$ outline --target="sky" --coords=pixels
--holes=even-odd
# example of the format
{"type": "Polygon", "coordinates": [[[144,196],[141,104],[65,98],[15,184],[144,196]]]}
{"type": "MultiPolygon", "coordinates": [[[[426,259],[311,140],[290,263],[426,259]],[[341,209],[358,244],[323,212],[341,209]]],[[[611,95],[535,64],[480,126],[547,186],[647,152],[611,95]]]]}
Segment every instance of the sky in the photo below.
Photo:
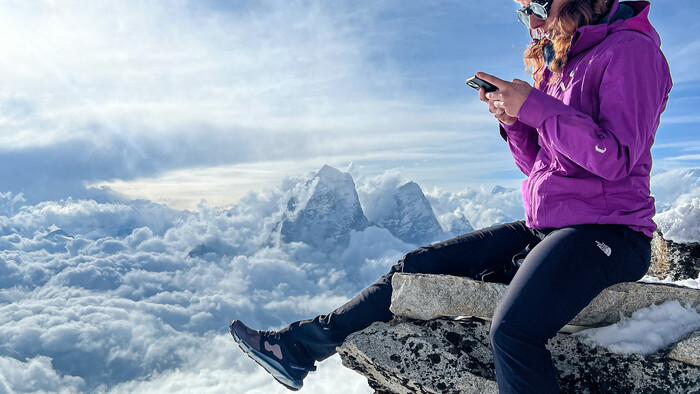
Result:
{"type": "MultiPolygon", "coordinates": [[[[353,164],[374,175],[396,168],[421,185],[457,191],[470,187],[516,186],[521,178],[489,112],[463,81],[480,69],[506,79],[526,78],[521,54],[530,37],[515,16],[516,3],[508,0],[489,2],[488,6],[472,1],[321,1],[311,0],[213,1],[149,1],[3,0],[0,6],[0,191],[22,193],[30,203],[65,198],[96,198],[102,201],[143,198],[191,210],[203,199],[219,207],[236,202],[248,192],[271,187],[286,175],[296,176],[328,164],[344,170],[353,164]]],[[[686,32],[698,31],[700,4],[692,0],[654,1],[650,18],[662,36],[662,47],[669,61],[675,84],[653,148],[655,171],[700,166],[700,140],[695,136],[700,120],[695,109],[700,105],[700,40],[686,32]]]]}

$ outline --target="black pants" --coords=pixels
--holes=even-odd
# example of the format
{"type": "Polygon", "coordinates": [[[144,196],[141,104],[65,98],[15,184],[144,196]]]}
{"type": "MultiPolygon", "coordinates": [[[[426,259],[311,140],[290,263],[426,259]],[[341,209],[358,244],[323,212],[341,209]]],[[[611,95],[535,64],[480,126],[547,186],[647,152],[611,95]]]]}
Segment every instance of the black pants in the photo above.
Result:
{"type": "Polygon", "coordinates": [[[606,287],[623,281],[636,281],[646,273],[650,262],[650,238],[621,225],[581,225],[543,231],[529,229],[522,221],[492,227],[414,250],[402,258],[389,272],[344,305],[327,315],[293,323],[281,331],[283,340],[290,345],[300,348],[311,358],[319,361],[333,355],[348,335],[365,328],[375,321],[389,321],[393,317],[389,310],[391,294],[391,278],[395,272],[445,274],[502,282],[509,285],[494,314],[490,332],[497,379],[501,393],[558,393],[557,375],[545,344],[552,337],[606,287]]]}

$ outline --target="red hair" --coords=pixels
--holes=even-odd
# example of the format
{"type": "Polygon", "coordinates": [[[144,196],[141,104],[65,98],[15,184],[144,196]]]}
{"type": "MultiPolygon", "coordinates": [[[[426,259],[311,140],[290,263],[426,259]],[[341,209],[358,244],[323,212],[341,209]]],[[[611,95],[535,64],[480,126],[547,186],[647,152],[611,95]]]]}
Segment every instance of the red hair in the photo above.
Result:
{"type": "Polygon", "coordinates": [[[526,71],[532,74],[535,84],[538,88],[543,79],[543,72],[546,65],[544,59],[543,52],[546,45],[552,42],[555,56],[550,66],[551,70],[556,74],[560,73],[568,61],[567,54],[574,33],[579,27],[595,23],[610,10],[609,0],[566,0],[559,8],[558,14],[552,23],[554,30],[551,36],[544,38],[533,40],[525,50],[524,59],[526,66],[526,71]]]}

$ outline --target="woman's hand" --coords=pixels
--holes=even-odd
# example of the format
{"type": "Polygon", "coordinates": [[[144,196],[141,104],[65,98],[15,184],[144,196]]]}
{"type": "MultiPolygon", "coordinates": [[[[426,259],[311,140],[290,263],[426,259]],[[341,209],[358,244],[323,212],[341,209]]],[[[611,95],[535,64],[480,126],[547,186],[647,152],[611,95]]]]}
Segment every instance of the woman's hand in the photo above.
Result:
{"type": "Polygon", "coordinates": [[[506,114],[504,109],[496,106],[497,99],[490,100],[488,97],[492,94],[490,93],[485,93],[484,87],[479,90],[479,99],[484,102],[488,103],[489,112],[493,114],[495,118],[499,120],[502,124],[511,125],[517,121],[517,117],[512,117],[506,114]]]}
{"type": "Polygon", "coordinates": [[[515,79],[511,82],[504,81],[494,76],[482,72],[478,72],[476,76],[496,86],[498,90],[494,92],[485,93],[483,87],[480,91],[479,96],[480,100],[488,103],[490,112],[501,122],[508,125],[514,124],[517,119],[517,114],[530,92],[532,88],[528,83],[518,79],[515,79]]]}

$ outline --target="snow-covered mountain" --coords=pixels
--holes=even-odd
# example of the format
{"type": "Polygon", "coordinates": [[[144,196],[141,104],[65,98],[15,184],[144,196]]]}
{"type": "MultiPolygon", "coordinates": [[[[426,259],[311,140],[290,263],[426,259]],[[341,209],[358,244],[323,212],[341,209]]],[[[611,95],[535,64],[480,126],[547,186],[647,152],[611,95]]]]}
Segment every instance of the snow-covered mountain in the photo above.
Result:
{"type": "MultiPolygon", "coordinates": [[[[377,226],[388,230],[395,237],[404,242],[415,245],[421,245],[445,239],[447,235],[436,218],[431,205],[418,184],[409,182],[395,188],[382,196],[382,210],[370,210],[379,214],[368,219],[360,203],[354,180],[350,174],[338,170],[325,164],[312,179],[298,184],[283,198],[287,198],[279,227],[280,242],[302,242],[326,251],[346,247],[351,231],[359,232],[370,226],[377,226]]],[[[463,230],[472,228],[463,216],[453,228],[463,230]]]]}
{"type": "Polygon", "coordinates": [[[405,242],[416,245],[426,244],[444,239],[445,234],[434,213],[431,205],[416,182],[409,182],[396,189],[396,193],[393,197],[395,200],[386,205],[393,207],[382,212],[382,216],[372,219],[379,226],[388,229],[394,236],[405,242]]]}
{"type": "Polygon", "coordinates": [[[351,231],[362,231],[370,225],[362,210],[352,176],[325,164],[313,178],[302,184],[296,185],[290,194],[279,230],[282,242],[302,242],[323,249],[327,249],[347,244],[351,231]]]}
{"type": "Polygon", "coordinates": [[[472,232],[475,230],[467,218],[462,213],[458,212],[450,212],[450,213],[442,215],[442,225],[445,231],[445,234],[449,237],[454,237],[472,232]]]}

